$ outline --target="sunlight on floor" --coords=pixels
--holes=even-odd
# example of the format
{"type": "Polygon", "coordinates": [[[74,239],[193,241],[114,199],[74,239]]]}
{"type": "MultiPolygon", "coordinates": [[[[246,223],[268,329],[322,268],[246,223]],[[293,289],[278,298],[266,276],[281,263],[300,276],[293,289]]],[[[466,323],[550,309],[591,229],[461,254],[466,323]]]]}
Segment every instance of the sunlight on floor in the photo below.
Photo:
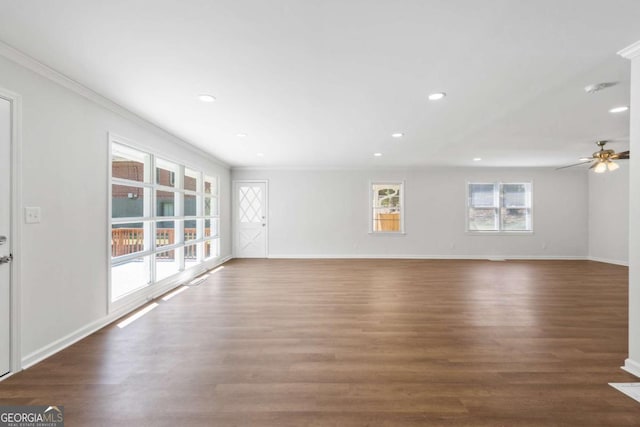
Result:
{"type": "Polygon", "coordinates": [[[175,296],[187,290],[188,288],[189,287],[181,286],[180,287],[168,294],[163,297],[162,298],[163,301],[168,301],[175,296]]]}
{"type": "Polygon", "coordinates": [[[188,285],[190,286],[194,286],[200,284],[210,276],[211,275],[207,273],[197,277],[191,281],[190,281],[188,285]]]}
{"type": "Polygon", "coordinates": [[[116,325],[120,328],[123,328],[127,326],[145,315],[160,305],[157,303],[153,303],[138,311],[121,322],[116,325]]]}
{"type": "Polygon", "coordinates": [[[210,271],[209,274],[214,274],[221,270],[225,268],[223,265],[220,266],[210,271]]]}

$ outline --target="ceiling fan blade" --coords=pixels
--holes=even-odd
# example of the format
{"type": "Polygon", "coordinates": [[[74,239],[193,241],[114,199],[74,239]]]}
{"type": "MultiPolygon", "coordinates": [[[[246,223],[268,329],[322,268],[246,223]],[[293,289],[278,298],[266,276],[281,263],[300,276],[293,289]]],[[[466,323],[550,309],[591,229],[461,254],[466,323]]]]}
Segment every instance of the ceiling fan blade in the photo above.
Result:
{"type": "Polygon", "coordinates": [[[625,151],[623,152],[615,153],[614,158],[619,159],[629,159],[630,157],[630,151],[625,151]]]}
{"type": "Polygon", "coordinates": [[[583,157],[579,158],[579,161],[586,162],[584,161],[589,161],[593,160],[593,157],[583,157]]]}
{"type": "MultiPolygon", "coordinates": [[[[590,160],[588,161],[584,161],[582,162],[569,165],[556,168],[555,170],[559,170],[572,167],[577,166],[588,164],[592,161],[590,160]]],[[[595,166],[595,162],[594,164],[593,168],[595,166]]]]}
{"type": "Polygon", "coordinates": [[[596,167],[600,162],[595,162],[588,168],[591,169],[592,169],[596,167]]]}

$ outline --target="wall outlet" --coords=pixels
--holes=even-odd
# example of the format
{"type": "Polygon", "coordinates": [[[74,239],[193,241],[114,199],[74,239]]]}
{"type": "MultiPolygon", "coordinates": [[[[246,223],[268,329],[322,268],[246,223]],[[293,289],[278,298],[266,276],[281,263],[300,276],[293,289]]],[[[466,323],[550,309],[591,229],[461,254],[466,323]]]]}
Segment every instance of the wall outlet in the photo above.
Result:
{"type": "Polygon", "coordinates": [[[25,207],[25,223],[29,224],[40,223],[41,221],[41,208],[39,207],[25,207]]]}

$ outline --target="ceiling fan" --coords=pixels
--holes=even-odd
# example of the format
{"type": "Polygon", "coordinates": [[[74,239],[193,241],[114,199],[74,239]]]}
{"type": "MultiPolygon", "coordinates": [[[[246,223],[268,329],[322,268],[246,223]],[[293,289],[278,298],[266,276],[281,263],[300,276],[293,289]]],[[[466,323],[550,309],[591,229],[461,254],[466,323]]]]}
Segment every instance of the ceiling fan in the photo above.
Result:
{"type": "Polygon", "coordinates": [[[604,149],[605,145],[610,141],[604,140],[596,141],[596,145],[600,148],[599,151],[594,152],[592,156],[580,158],[580,163],[573,164],[557,168],[556,170],[592,163],[589,169],[594,169],[594,173],[603,173],[607,171],[614,171],[620,167],[615,161],[618,160],[630,159],[630,151],[625,151],[617,153],[613,150],[609,149],[604,149]]]}

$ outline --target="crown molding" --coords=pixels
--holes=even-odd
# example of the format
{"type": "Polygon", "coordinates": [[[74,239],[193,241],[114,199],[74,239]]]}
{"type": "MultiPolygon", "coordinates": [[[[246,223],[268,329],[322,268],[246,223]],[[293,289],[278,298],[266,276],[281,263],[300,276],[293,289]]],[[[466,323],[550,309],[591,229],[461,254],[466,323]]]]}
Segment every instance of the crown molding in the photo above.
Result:
{"type": "MultiPolygon", "coordinates": [[[[479,173],[498,170],[505,173],[510,173],[514,172],[519,173],[523,170],[548,171],[555,170],[556,166],[473,166],[451,165],[447,166],[421,165],[404,167],[382,166],[377,166],[373,165],[367,166],[324,166],[320,165],[300,166],[253,166],[250,165],[246,166],[231,166],[231,171],[241,172],[262,171],[270,171],[274,172],[283,171],[307,171],[330,172],[335,171],[388,173],[417,173],[433,171],[451,170],[479,172],[479,173]]],[[[585,172],[578,169],[579,173],[585,172]]],[[[567,173],[573,173],[570,169],[567,173]]]]}
{"type": "Polygon", "coordinates": [[[639,56],[640,56],[640,41],[637,41],[631,45],[617,52],[617,54],[627,59],[631,60],[639,56]]]}
{"type": "Polygon", "coordinates": [[[20,65],[75,93],[152,132],[161,134],[177,145],[198,155],[206,158],[219,166],[230,169],[230,165],[217,158],[210,153],[175,135],[149,119],[136,114],[122,106],[76,81],[40,62],[34,58],[5,43],[0,40],[0,56],[20,65]]]}

